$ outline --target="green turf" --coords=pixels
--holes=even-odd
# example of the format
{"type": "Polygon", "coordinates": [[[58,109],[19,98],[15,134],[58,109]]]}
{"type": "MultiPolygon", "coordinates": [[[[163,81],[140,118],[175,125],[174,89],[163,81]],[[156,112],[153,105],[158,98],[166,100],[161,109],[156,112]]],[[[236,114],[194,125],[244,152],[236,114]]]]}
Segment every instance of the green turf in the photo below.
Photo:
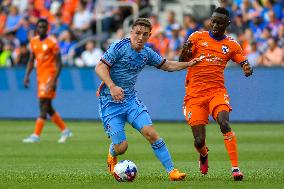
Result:
{"type": "Polygon", "coordinates": [[[42,135],[40,143],[36,144],[23,144],[20,140],[32,133],[34,121],[0,121],[0,188],[94,188],[98,189],[105,188],[135,188],[139,189],[151,188],[156,189],[163,188],[208,188],[212,189],[253,188],[284,188],[284,124],[231,124],[238,137],[240,166],[245,175],[244,182],[233,182],[230,173],[230,165],[218,127],[212,123],[207,129],[207,143],[210,150],[209,161],[210,167],[208,175],[203,176],[199,173],[197,161],[198,156],[192,145],[191,130],[183,123],[156,123],[155,127],[166,142],[169,148],[176,166],[189,175],[184,182],[169,182],[167,175],[158,161],[154,156],[148,143],[133,129],[128,124],[126,128],[129,145],[127,153],[119,158],[133,160],[137,165],[139,174],[133,183],[119,183],[106,172],[106,157],[109,141],[106,137],[100,122],[67,122],[74,134],[73,138],[65,144],[58,144],[59,133],[53,124],[48,122],[42,135]]]}

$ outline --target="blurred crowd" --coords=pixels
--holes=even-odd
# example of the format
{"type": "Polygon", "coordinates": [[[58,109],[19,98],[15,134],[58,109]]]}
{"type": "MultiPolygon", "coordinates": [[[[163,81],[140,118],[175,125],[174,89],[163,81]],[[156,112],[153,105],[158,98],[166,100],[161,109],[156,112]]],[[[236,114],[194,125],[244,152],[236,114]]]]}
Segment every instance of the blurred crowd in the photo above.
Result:
{"type": "MultiPolygon", "coordinates": [[[[146,7],[151,7],[150,0],[0,0],[0,67],[17,67],[26,65],[30,56],[29,43],[30,38],[35,35],[35,25],[38,19],[43,17],[49,20],[50,26],[49,33],[57,37],[63,60],[65,66],[92,67],[97,63],[103,52],[107,48],[109,43],[120,39],[126,36],[122,28],[123,20],[133,13],[131,8],[109,6],[109,2],[120,1],[137,3],[140,10],[146,7]],[[96,40],[91,38],[82,46],[79,45],[81,41],[97,34],[96,14],[97,6],[103,15],[102,22],[102,31],[104,35],[101,40],[106,42],[102,44],[96,44],[96,40]]],[[[226,7],[230,12],[231,24],[227,31],[227,35],[231,36],[239,42],[248,58],[250,62],[253,66],[284,66],[284,0],[219,0],[221,6],[226,7]]],[[[166,58],[177,60],[183,43],[188,37],[192,33],[198,30],[209,30],[210,18],[203,20],[198,19],[192,15],[182,15],[183,20],[178,20],[175,10],[170,10],[166,12],[166,21],[159,15],[153,14],[146,14],[141,16],[150,17],[153,27],[152,34],[147,45],[166,58]]]]}

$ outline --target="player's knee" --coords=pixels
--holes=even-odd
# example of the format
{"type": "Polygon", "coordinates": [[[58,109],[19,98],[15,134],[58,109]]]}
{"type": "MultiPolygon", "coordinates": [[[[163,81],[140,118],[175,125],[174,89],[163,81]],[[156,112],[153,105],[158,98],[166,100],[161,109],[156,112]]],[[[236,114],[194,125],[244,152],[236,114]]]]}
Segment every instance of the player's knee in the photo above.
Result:
{"type": "Polygon", "coordinates": [[[52,106],[50,106],[47,111],[47,112],[51,117],[55,112],[55,111],[52,106]]]}
{"type": "Polygon", "coordinates": [[[220,129],[223,134],[231,131],[230,125],[229,123],[229,119],[228,112],[224,111],[225,112],[220,112],[218,115],[217,121],[220,126],[220,129]]]}
{"type": "Polygon", "coordinates": [[[159,139],[159,137],[155,129],[151,126],[145,126],[141,131],[143,135],[151,144],[155,142],[155,141],[159,139]]]}
{"type": "Polygon", "coordinates": [[[40,118],[45,119],[47,118],[47,110],[45,108],[41,108],[40,111],[40,118]]]}
{"type": "Polygon", "coordinates": [[[220,129],[223,134],[231,131],[230,125],[229,124],[229,120],[225,119],[218,119],[218,122],[220,126],[220,129]]]}
{"type": "Polygon", "coordinates": [[[119,144],[114,145],[115,153],[116,151],[117,155],[119,155],[124,154],[127,150],[128,146],[128,142],[126,141],[124,141],[119,144]]]}
{"type": "Polygon", "coordinates": [[[42,119],[45,119],[43,120],[47,119],[47,118],[46,114],[45,114],[41,112],[39,117],[42,119]]]}
{"type": "Polygon", "coordinates": [[[49,107],[48,102],[46,99],[40,99],[40,117],[44,119],[48,118],[47,117],[48,107],[49,107]]]}
{"type": "Polygon", "coordinates": [[[220,125],[220,129],[223,134],[227,133],[231,131],[231,129],[229,125],[229,123],[225,124],[221,125],[223,126],[220,125]]]}
{"type": "Polygon", "coordinates": [[[205,138],[204,138],[200,136],[201,137],[195,137],[194,144],[197,149],[198,149],[202,148],[205,144],[205,138]]]}

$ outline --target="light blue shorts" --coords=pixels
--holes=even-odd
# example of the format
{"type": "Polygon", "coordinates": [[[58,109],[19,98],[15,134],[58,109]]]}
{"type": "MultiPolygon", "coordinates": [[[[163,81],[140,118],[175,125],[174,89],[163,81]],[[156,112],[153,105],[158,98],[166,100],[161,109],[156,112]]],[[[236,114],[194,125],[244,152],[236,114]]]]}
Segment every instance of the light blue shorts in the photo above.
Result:
{"type": "Polygon", "coordinates": [[[133,97],[125,102],[119,103],[110,102],[102,106],[102,104],[100,101],[100,116],[102,120],[105,132],[114,144],[118,144],[126,140],[125,129],[124,129],[126,121],[134,128],[140,132],[143,127],[152,125],[152,121],[149,115],[147,108],[143,103],[143,102],[136,97],[133,97]]]}

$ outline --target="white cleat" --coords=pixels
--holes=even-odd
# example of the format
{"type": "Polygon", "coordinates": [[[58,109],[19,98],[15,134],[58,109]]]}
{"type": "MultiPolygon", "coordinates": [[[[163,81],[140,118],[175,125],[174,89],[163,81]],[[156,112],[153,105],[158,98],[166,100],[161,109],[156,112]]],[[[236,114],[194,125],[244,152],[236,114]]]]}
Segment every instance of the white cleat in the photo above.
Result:
{"type": "Polygon", "coordinates": [[[72,133],[70,129],[65,129],[62,133],[60,139],[59,138],[58,143],[65,143],[66,142],[68,138],[72,137],[73,134],[72,133]]]}
{"type": "Polygon", "coordinates": [[[38,143],[40,140],[39,136],[38,136],[34,134],[33,134],[28,137],[22,140],[23,143],[38,143]]]}

